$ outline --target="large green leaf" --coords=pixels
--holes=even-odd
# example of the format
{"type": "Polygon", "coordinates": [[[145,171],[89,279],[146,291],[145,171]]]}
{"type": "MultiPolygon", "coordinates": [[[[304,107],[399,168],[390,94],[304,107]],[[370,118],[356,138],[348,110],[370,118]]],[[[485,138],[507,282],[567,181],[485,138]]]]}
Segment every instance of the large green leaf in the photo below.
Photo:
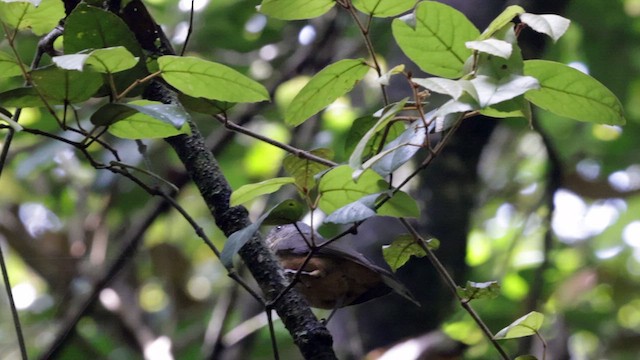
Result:
{"type": "Polygon", "coordinates": [[[353,0],[352,2],[353,6],[360,11],[375,17],[387,17],[396,16],[409,10],[416,4],[416,0],[353,0]]]}
{"type": "Polygon", "coordinates": [[[439,76],[449,78],[456,78],[463,75],[463,65],[473,52],[465,46],[465,42],[475,40],[479,35],[479,31],[462,13],[447,5],[431,1],[424,1],[419,4],[413,14],[394,20],[392,24],[393,36],[404,53],[424,71],[439,76]]]}
{"type": "Polygon", "coordinates": [[[31,78],[34,84],[43,96],[53,99],[57,102],[77,103],[87,100],[93,96],[103,83],[101,74],[59,69],[53,66],[50,66],[32,71],[31,78]]]}
{"type": "Polygon", "coordinates": [[[328,66],[313,76],[310,80],[291,102],[285,113],[285,123],[296,126],[302,123],[315,114],[352,89],[366,74],[370,68],[363,59],[344,59],[328,66]]]}
{"type": "Polygon", "coordinates": [[[523,69],[525,74],[537,78],[540,83],[541,89],[527,92],[524,97],[535,105],[558,115],[576,120],[601,124],[622,125],[626,122],[624,117],[622,105],[614,94],[602,84],[592,77],[566,65],[555,62],[542,60],[527,60],[523,69]]]}
{"type": "MultiPolygon", "coordinates": [[[[320,180],[319,185],[319,189],[320,197],[319,206],[325,213],[330,214],[346,205],[357,201],[368,195],[383,194],[389,190],[389,185],[384,179],[374,172],[370,170],[364,172],[356,183],[352,178],[352,169],[346,165],[342,165],[331,170],[324,174],[320,180]]],[[[399,191],[391,199],[386,202],[376,211],[378,215],[400,217],[415,217],[419,215],[418,207],[415,201],[406,193],[399,191]]]]}
{"type": "Polygon", "coordinates": [[[124,104],[120,103],[110,103],[103,106],[94,113],[91,117],[91,122],[96,125],[109,126],[108,131],[119,138],[133,139],[164,138],[181,134],[186,134],[190,132],[187,120],[189,116],[180,106],[172,104],[164,104],[157,102],[142,100],[124,104]]]}
{"type": "Polygon", "coordinates": [[[21,75],[22,73],[21,69],[18,62],[13,55],[4,52],[0,52],[0,78],[5,77],[9,77],[21,75]]]}
{"type": "MultiPolygon", "coordinates": [[[[137,40],[124,21],[116,15],[106,10],[80,3],[67,18],[65,22],[63,42],[65,54],[75,54],[85,52],[89,49],[98,49],[123,46],[135,57],[143,59],[144,55],[137,40]]],[[[139,61],[132,69],[112,75],[116,90],[120,92],[127,88],[136,80],[146,76],[148,72],[144,61],[139,61]]],[[[141,94],[141,89],[136,89],[128,95],[135,96],[141,94]]]]}
{"type": "Polygon", "coordinates": [[[259,11],[269,16],[280,19],[287,20],[291,20],[308,19],[318,17],[324,14],[336,5],[336,0],[264,0],[259,7],[259,11]]]}
{"type": "Polygon", "coordinates": [[[135,66],[138,62],[139,58],[135,57],[123,46],[99,49],[84,54],[76,54],[57,56],[52,58],[53,62],[59,67],[63,69],[70,70],[84,71],[85,69],[103,73],[115,73],[129,69],[135,66]]]}
{"type": "Polygon", "coordinates": [[[231,206],[236,206],[247,202],[261,195],[272,193],[280,189],[283,185],[294,183],[294,177],[277,177],[257,183],[244,185],[239,188],[232,193],[230,201],[231,206]]]}
{"type": "MultiPolygon", "coordinates": [[[[41,97],[34,87],[20,87],[0,93],[0,103],[2,106],[19,108],[34,107],[41,107],[45,105],[41,97]]],[[[53,99],[45,96],[46,101],[50,105],[60,105],[65,103],[63,99],[53,99]]]]}
{"type": "Polygon", "coordinates": [[[268,91],[260,84],[228,66],[193,57],[163,56],[158,59],[158,64],[163,78],[171,85],[180,91],[190,96],[230,102],[256,102],[269,100],[268,91]]]}
{"type": "Polygon", "coordinates": [[[41,0],[37,7],[34,3],[26,1],[18,1],[6,2],[0,1],[0,20],[13,28],[21,30],[29,28],[37,35],[42,35],[51,31],[65,15],[63,4],[61,0],[41,0]]]}

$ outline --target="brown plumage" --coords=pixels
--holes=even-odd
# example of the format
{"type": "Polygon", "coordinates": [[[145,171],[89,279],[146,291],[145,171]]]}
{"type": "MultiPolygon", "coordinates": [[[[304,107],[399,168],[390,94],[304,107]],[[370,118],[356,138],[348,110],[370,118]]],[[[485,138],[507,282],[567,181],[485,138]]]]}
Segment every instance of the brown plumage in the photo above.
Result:
{"type": "MultiPolygon", "coordinates": [[[[394,290],[404,297],[417,304],[407,289],[395,279],[390,272],[374,264],[363,255],[339,240],[318,249],[305,267],[295,288],[305,297],[312,307],[329,309],[362,303],[387,294],[394,290]]],[[[277,256],[282,266],[291,274],[295,274],[302,265],[309,252],[312,239],[311,228],[306,224],[297,222],[298,229],[293,224],[277,226],[271,230],[266,239],[268,246],[277,256]]],[[[313,236],[315,244],[321,244],[326,240],[316,232],[313,236]]]]}

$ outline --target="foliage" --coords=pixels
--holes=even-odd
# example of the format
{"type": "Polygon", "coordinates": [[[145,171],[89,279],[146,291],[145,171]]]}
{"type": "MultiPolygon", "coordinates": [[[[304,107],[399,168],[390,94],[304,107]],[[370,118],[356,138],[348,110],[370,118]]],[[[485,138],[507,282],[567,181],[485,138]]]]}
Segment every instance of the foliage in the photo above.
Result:
{"type": "MultiPolygon", "coordinates": [[[[264,210],[262,195],[281,193],[283,201],[258,215],[256,221],[224,240],[207,214],[197,195],[187,188],[173,206],[191,225],[179,225],[174,215],[165,215],[147,231],[145,246],[152,263],[138,264],[132,273],[140,277],[140,296],[152,300],[143,310],[158,315],[170,300],[178,310],[176,336],[189,327],[202,331],[207,325],[178,300],[189,295],[191,302],[210,299],[211,293],[201,289],[185,291],[187,281],[203,280],[196,287],[220,287],[225,271],[234,276],[233,257],[266,224],[292,223],[309,214],[326,224],[346,224],[355,229],[365,220],[380,216],[399,218],[408,231],[382,250],[386,261],[395,272],[415,257],[430,257],[447,283],[446,269],[437,267],[437,249],[448,245],[445,239],[421,238],[405,219],[422,217],[418,198],[407,185],[440,154],[460,125],[482,114],[500,119],[521,118],[533,125],[532,104],[544,110],[542,126],[552,139],[571,138],[558,155],[567,160],[577,152],[577,134],[559,127],[605,129],[625,124],[625,103],[596,78],[564,64],[565,60],[524,60],[519,42],[521,33],[529,28],[551,38],[563,52],[570,47],[561,36],[573,36],[568,19],[552,14],[532,15],[520,6],[509,6],[482,32],[460,11],[436,1],[346,0],[263,0],[255,12],[249,2],[212,4],[201,16],[231,16],[240,5],[247,18],[245,29],[235,28],[236,41],[261,56],[216,48],[211,57],[205,42],[194,40],[186,57],[151,52],[120,16],[95,4],[78,4],[65,20],[62,45],[51,42],[50,56],[28,68],[25,54],[38,47],[29,42],[30,32],[38,36],[54,32],[59,20],[65,17],[61,1],[43,0],[39,3],[0,0],[0,16],[6,41],[0,44],[0,109],[2,130],[15,136],[14,145],[7,139],[0,168],[4,188],[2,199],[23,209],[26,202],[37,201],[51,218],[63,219],[75,262],[88,252],[83,235],[73,234],[73,228],[84,229],[83,210],[104,215],[88,234],[94,237],[90,253],[104,269],[107,252],[97,253],[101,233],[114,238],[139,216],[152,194],[165,197],[180,186],[171,174],[179,165],[174,155],[152,140],[196,133],[197,126],[211,133],[241,133],[255,139],[232,145],[219,154],[224,172],[236,189],[229,199],[233,207],[242,204],[264,210]],[[296,50],[295,40],[274,45],[274,39],[298,32],[300,24],[286,21],[333,16],[352,17],[354,28],[364,40],[364,47],[316,66],[308,81],[282,106],[272,94],[286,89],[290,69],[286,59],[296,50]],[[320,122],[334,139],[345,138],[345,153],[335,151],[337,142],[320,149],[310,143],[285,144],[296,130],[320,122]],[[372,22],[379,21],[411,63],[391,63],[373,48],[379,46],[370,35],[372,22]],[[340,126],[331,127],[330,118],[338,103],[367,97],[340,126]],[[170,86],[177,95],[165,103],[142,100],[157,81],[170,86]],[[64,144],[82,157],[56,154],[56,163],[41,158],[52,152],[39,143],[64,144]],[[20,186],[21,181],[33,182],[37,170],[46,168],[48,185],[31,193],[20,186]],[[402,80],[409,97],[391,91],[390,82],[402,80]],[[267,82],[259,69],[282,73],[283,79],[267,82]],[[207,248],[185,240],[195,233],[204,238],[207,248]],[[9,149],[18,153],[36,147],[40,153],[6,157],[9,149]],[[243,166],[267,170],[254,170],[267,176],[247,176],[243,166]],[[434,76],[417,78],[408,68],[417,68],[434,76]],[[105,169],[127,181],[97,176],[105,169]],[[169,251],[177,260],[170,264],[160,251],[169,251]],[[243,114],[253,122],[247,127],[235,114],[243,114]],[[111,201],[109,189],[123,188],[111,201]],[[136,140],[140,152],[132,151],[130,140],[136,140]],[[204,255],[212,252],[220,257],[217,262],[204,255]],[[281,164],[287,176],[275,176],[281,164]],[[205,233],[217,234],[211,243],[205,233]],[[266,143],[288,153],[276,152],[266,143]]],[[[472,299],[482,309],[505,301],[510,284],[468,282],[464,288],[447,282],[466,309],[472,299]]],[[[50,291],[58,302],[63,293],[42,265],[28,263],[37,250],[21,248],[10,266],[12,281],[25,282],[31,265],[47,283],[38,292],[50,291]]],[[[485,334],[487,341],[541,334],[543,314],[532,311],[493,336],[485,334]]],[[[61,231],[51,219],[35,230],[28,230],[29,221],[19,216],[31,239],[61,231]]],[[[98,343],[117,340],[87,332],[97,354],[105,356],[109,348],[98,343]]],[[[470,239],[494,249],[479,221],[470,239]]],[[[520,164],[513,172],[544,176],[543,166],[520,164]]],[[[556,282],[572,280],[560,260],[554,260],[556,282]]],[[[488,264],[488,256],[479,260],[473,249],[467,257],[471,265],[488,264]]],[[[500,282],[526,276],[512,269],[500,282]]],[[[480,211],[491,212],[503,204],[488,202],[480,211]]],[[[61,240],[58,248],[47,255],[66,252],[67,244],[61,240]]],[[[619,233],[632,219],[620,219],[615,232],[619,233]]],[[[562,251],[580,251],[567,246],[549,256],[562,257],[562,251]]],[[[474,276],[497,276],[481,267],[474,276]]],[[[35,323],[41,314],[20,312],[35,323]]],[[[168,4],[155,4],[158,12],[176,7],[168,4]]],[[[172,30],[178,29],[176,16],[166,22],[172,30]]],[[[4,237],[18,237],[3,225],[4,237]]],[[[495,318],[473,318],[481,324],[495,318]]],[[[3,206],[2,211],[11,214],[17,210],[3,206]]],[[[629,310],[638,305],[627,299],[629,310]]],[[[32,352],[43,350],[28,343],[32,352]]],[[[631,112],[634,122],[640,112],[631,112]]],[[[153,41],[164,42],[159,34],[153,41]]]]}

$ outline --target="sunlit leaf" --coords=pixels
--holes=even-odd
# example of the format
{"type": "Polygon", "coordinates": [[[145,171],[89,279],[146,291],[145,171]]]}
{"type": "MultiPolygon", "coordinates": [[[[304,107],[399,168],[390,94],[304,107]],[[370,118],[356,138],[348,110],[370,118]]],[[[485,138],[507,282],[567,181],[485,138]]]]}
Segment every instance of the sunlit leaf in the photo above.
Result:
{"type": "Polygon", "coordinates": [[[494,335],[494,339],[500,340],[524,337],[534,335],[541,327],[544,319],[544,315],[535,311],[533,311],[518,319],[494,335]]]}
{"type": "Polygon", "coordinates": [[[417,0],[353,0],[352,3],[355,8],[364,13],[376,17],[387,17],[396,16],[410,10],[415,5],[417,0]]]}
{"type": "Polygon", "coordinates": [[[539,15],[527,13],[524,13],[519,16],[521,21],[536,31],[547,35],[552,38],[555,43],[565,32],[566,32],[570,25],[570,20],[558,15],[550,14],[539,15]]]}
{"type": "Polygon", "coordinates": [[[115,73],[129,69],[135,66],[138,62],[139,58],[135,57],[123,46],[114,47],[94,50],[86,54],[72,54],[53,57],[52,60],[57,66],[63,69],[70,70],[84,71],[85,69],[102,73],[115,73]]]}
{"type": "Polygon", "coordinates": [[[517,75],[513,75],[499,79],[497,79],[482,75],[479,75],[470,81],[474,86],[477,97],[475,98],[482,109],[491,105],[515,98],[530,90],[539,89],[540,85],[535,77],[517,75]]]}
{"type": "Polygon", "coordinates": [[[51,31],[65,15],[63,2],[58,0],[43,0],[38,4],[34,2],[21,1],[7,2],[0,1],[0,20],[6,24],[11,28],[21,30],[30,28],[35,35],[43,35],[51,31]]]}
{"type": "MultiPolygon", "coordinates": [[[[331,170],[324,174],[320,180],[319,185],[320,200],[319,205],[320,209],[329,214],[346,205],[359,200],[365,196],[375,194],[381,194],[389,190],[389,184],[377,174],[370,170],[364,172],[356,183],[352,178],[352,170],[349,166],[343,165],[331,170]]],[[[387,201],[377,210],[377,215],[399,217],[397,216],[414,217],[419,216],[419,210],[415,201],[406,193],[398,191],[391,199],[387,201]]]]}
{"type": "Polygon", "coordinates": [[[466,287],[458,287],[457,290],[458,294],[467,301],[470,301],[476,299],[493,299],[500,295],[500,286],[497,281],[482,282],[482,283],[467,281],[466,287]]]}
{"type": "Polygon", "coordinates": [[[285,123],[296,126],[302,123],[351,90],[366,74],[370,68],[363,59],[343,59],[326,67],[313,76],[310,80],[291,102],[285,113],[285,123]]]}
{"type": "Polygon", "coordinates": [[[272,193],[280,189],[284,185],[294,183],[294,178],[290,177],[279,177],[275,178],[272,178],[258,183],[243,185],[232,193],[231,198],[231,206],[236,206],[247,202],[259,196],[272,193]]]}
{"type": "Polygon", "coordinates": [[[622,125],[626,122],[623,112],[623,108],[620,102],[612,92],[598,81],[592,77],[566,65],[555,62],[542,60],[527,60],[524,69],[525,74],[535,77],[540,83],[541,89],[527,92],[524,97],[535,105],[553,113],[576,120],[601,124],[622,125]]]}
{"type": "Polygon", "coordinates": [[[309,19],[321,16],[334,7],[336,3],[335,0],[264,0],[258,8],[259,11],[267,15],[278,19],[289,20],[309,19]]]}
{"type": "Polygon", "coordinates": [[[269,100],[268,91],[260,84],[228,66],[194,57],[164,56],[157,59],[163,78],[171,85],[180,91],[190,96],[230,102],[256,102],[269,100]]]}
{"type": "Polygon", "coordinates": [[[519,15],[525,13],[525,10],[520,6],[516,5],[512,5],[508,7],[499,15],[493,20],[484,32],[480,35],[479,40],[483,40],[488,39],[494,35],[494,34],[502,29],[510,23],[511,23],[514,18],[519,15]]]}
{"type": "Polygon", "coordinates": [[[456,78],[463,75],[463,65],[473,52],[465,46],[465,42],[473,40],[479,36],[479,32],[475,27],[462,13],[447,5],[432,1],[424,1],[419,3],[413,14],[394,20],[392,24],[393,36],[404,53],[424,71],[439,76],[447,78],[456,78]]]}

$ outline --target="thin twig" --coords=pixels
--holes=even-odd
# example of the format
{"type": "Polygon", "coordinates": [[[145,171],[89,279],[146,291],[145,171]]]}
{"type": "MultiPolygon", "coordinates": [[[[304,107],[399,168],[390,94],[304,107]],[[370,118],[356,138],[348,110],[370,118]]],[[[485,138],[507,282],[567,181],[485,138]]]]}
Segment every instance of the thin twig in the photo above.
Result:
{"type": "Polygon", "coordinates": [[[191,0],[190,14],[189,17],[189,24],[186,37],[181,51],[179,56],[184,56],[185,53],[190,39],[192,34],[194,21],[194,1],[196,0],[191,0]]]}

